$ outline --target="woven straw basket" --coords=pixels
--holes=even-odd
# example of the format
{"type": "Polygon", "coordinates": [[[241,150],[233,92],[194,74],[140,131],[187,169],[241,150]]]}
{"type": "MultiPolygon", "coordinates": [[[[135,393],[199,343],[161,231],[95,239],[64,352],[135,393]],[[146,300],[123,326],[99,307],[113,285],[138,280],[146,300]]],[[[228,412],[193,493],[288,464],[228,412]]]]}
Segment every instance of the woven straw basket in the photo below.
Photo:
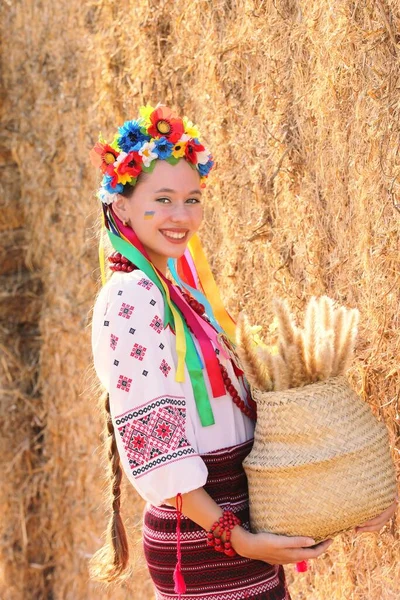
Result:
{"type": "Polygon", "coordinates": [[[396,477],[390,451],[386,426],[375,418],[370,409],[349,386],[345,378],[338,376],[302,387],[266,393],[253,388],[253,396],[257,404],[258,414],[253,449],[243,462],[249,485],[251,527],[254,532],[265,531],[283,535],[299,535],[310,536],[318,542],[361,524],[381,513],[394,501],[396,493],[396,477]]]}

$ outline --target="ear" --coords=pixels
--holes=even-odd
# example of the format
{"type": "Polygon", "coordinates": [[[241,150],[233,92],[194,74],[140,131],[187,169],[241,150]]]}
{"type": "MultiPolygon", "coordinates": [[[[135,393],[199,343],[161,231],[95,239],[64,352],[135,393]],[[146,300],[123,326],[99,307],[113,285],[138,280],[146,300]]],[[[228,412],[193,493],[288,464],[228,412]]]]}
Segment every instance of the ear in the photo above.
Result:
{"type": "Polygon", "coordinates": [[[123,221],[127,221],[128,219],[127,209],[128,203],[128,199],[120,194],[116,194],[116,198],[113,202],[113,210],[119,218],[119,219],[123,221]]]}

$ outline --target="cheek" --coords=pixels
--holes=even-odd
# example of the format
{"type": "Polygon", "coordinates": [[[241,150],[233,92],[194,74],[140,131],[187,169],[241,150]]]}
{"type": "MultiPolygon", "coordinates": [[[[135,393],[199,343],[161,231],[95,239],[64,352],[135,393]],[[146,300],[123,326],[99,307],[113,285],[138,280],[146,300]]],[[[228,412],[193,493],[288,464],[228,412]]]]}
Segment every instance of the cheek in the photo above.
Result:
{"type": "Polygon", "coordinates": [[[148,211],[144,211],[143,215],[143,219],[146,221],[150,221],[154,219],[155,215],[156,214],[154,210],[150,210],[148,211]]]}
{"type": "Polygon", "coordinates": [[[162,220],[162,211],[156,209],[150,210],[145,210],[141,209],[135,217],[135,222],[140,229],[150,231],[162,220]]]}
{"type": "Polygon", "coordinates": [[[197,227],[200,227],[201,223],[202,223],[204,214],[203,205],[202,205],[198,207],[198,211],[196,213],[196,221],[197,227]]]}
{"type": "Polygon", "coordinates": [[[202,205],[198,205],[194,211],[193,209],[192,220],[192,224],[197,227],[201,225],[203,218],[203,207],[202,205]]]}

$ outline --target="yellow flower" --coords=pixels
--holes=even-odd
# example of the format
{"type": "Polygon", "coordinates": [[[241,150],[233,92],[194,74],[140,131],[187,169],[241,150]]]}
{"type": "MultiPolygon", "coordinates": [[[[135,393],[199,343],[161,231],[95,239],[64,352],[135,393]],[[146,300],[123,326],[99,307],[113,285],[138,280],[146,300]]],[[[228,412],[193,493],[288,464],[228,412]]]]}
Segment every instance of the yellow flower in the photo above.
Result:
{"type": "Polygon", "coordinates": [[[118,183],[120,183],[124,185],[127,183],[131,182],[132,178],[132,177],[129,173],[123,174],[121,174],[116,168],[116,170],[118,177],[118,183]]]}
{"type": "Polygon", "coordinates": [[[150,117],[151,113],[155,110],[152,106],[148,104],[148,105],[140,107],[139,112],[140,115],[147,125],[150,124],[150,117]]]}
{"type": "Polygon", "coordinates": [[[184,130],[186,134],[190,136],[192,138],[200,138],[200,132],[198,128],[194,125],[192,121],[188,120],[188,118],[187,117],[183,117],[184,130]]]}
{"type": "Polygon", "coordinates": [[[172,151],[172,156],[174,156],[176,158],[180,158],[184,156],[185,156],[185,152],[186,142],[177,142],[174,146],[173,150],[172,151]]]}
{"type": "Polygon", "coordinates": [[[118,145],[118,139],[119,135],[117,133],[114,137],[114,138],[110,145],[112,148],[120,152],[121,150],[119,146],[118,145]]]}

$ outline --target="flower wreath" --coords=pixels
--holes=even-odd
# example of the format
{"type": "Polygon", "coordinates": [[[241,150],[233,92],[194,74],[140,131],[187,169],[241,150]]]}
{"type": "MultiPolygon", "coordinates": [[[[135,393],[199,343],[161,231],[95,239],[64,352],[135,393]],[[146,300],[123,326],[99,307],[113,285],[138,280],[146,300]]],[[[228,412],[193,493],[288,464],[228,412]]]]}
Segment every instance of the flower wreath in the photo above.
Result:
{"type": "Polygon", "coordinates": [[[153,171],[157,159],[165,160],[174,166],[183,157],[192,167],[197,169],[200,175],[201,187],[205,187],[205,180],[214,164],[211,153],[200,143],[200,133],[197,127],[185,117],[181,118],[175,116],[167,106],[158,104],[156,108],[149,105],[143,106],[139,109],[140,117],[136,120],[128,120],[120,127],[111,144],[108,144],[100,133],[99,140],[90,152],[90,157],[93,164],[101,170],[103,177],[97,196],[104,204],[112,204],[117,194],[122,192],[125,184],[135,185],[138,177],[142,171],[148,173],[153,171]]]}

